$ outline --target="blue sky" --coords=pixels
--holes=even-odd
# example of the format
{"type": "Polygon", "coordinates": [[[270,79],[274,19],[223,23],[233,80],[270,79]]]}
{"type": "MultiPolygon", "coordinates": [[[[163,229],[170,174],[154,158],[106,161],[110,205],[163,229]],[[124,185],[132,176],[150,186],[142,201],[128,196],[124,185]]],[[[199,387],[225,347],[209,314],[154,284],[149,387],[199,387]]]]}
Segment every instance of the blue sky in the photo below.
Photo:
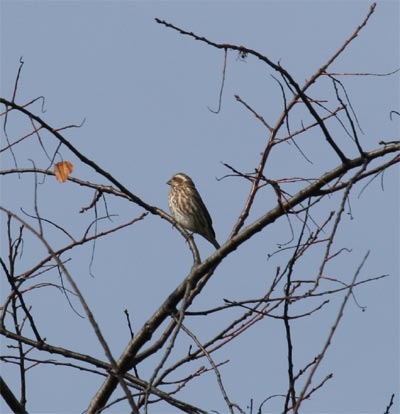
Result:
{"type": "MultiPolygon", "coordinates": [[[[228,173],[222,161],[244,171],[252,171],[257,164],[268,131],[233,98],[237,94],[254,106],[273,124],[282,110],[282,99],[271,69],[250,58],[243,61],[230,51],[221,113],[214,115],[206,107],[217,108],[224,53],[155,23],[156,16],[216,42],[244,45],[280,62],[301,83],[312,75],[337,49],[364,18],[371,3],[366,1],[152,2],[1,1],[1,96],[10,98],[21,55],[25,61],[16,100],[20,104],[38,96],[46,96],[44,120],[56,127],[85,122],[81,128],[67,130],[64,135],[85,154],[111,173],[146,202],[167,210],[167,180],[179,170],[188,173],[195,181],[211,213],[219,242],[225,242],[250,190],[246,182],[235,179],[216,180],[228,173]]],[[[389,278],[357,288],[357,299],[366,309],[365,313],[351,300],[331,348],[320,369],[318,380],[333,371],[334,377],[304,407],[303,413],[383,413],[391,394],[399,391],[399,271],[398,168],[385,172],[384,191],[377,179],[359,196],[361,185],[353,193],[351,204],[353,219],[346,214],[337,241],[352,251],[339,257],[328,271],[348,282],[367,251],[371,251],[362,278],[388,274],[389,278]]],[[[97,244],[92,278],[89,274],[90,246],[78,250],[69,266],[105,333],[116,358],[129,340],[123,309],[130,310],[136,330],[185,276],[192,259],[180,235],[158,217],[150,216],[143,221],[97,244]]],[[[287,386],[285,337],[282,320],[266,319],[216,355],[216,359],[232,361],[220,370],[231,399],[245,408],[253,397],[256,408],[268,395],[284,393],[287,386]]],[[[271,279],[282,258],[279,254],[268,261],[266,256],[290,239],[290,230],[284,220],[267,228],[225,260],[196,304],[196,310],[221,305],[223,297],[237,300],[257,296],[271,279]]],[[[366,28],[332,67],[333,71],[386,73],[399,68],[399,2],[381,1],[366,28]]],[[[399,109],[399,75],[387,77],[342,77],[364,132],[362,139],[367,150],[377,147],[380,140],[398,140],[399,119],[389,120],[389,111],[399,109]]],[[[66,368],[62,371],[50,366],[30,370],[28,377],[28,411],[33,412],[82,412],[103,380],[66,368]]],[[[87,321],[76,317],[58,291],[33,292],[29,300],[49,342],[104,357],[87,321]]],[[[39,204],[42,215],[63,223],[77,236],[93,217],[77,213],[81,207],[90,203],[92,194],[70,183],[61,186],[52,179],[39,188],[39,204]]],[[[313,132],[303,148],[315,164],[307,164],[291,146],[277,153],[267,168],[269,178],[318,175],[338,164],[313,132]]],[[[293,325],[297,347],[294,361],[299,369],[319,352],[340,305],[341,297],[333,297],[328,308],[293,325]]],[[[207,402],[206,410],[227,411],[213,375],[208,373],[183,391],[182,398],[195,404],[207,402]]],[[[2,179],[2,206],[16,210],[22,207],[32,212],[32,177],[2,179]]],[[[21,166],[31,166],[30,159],[45,169],[46,159],[33,142],[27,142],[15,151],[21,166]]],[[[108,206],[118,224],[141,214],[139,206],[111,199],[108,206]]],[[[203,341],[225,321],[222,315],[214,327],[201,318],[190,321],[190,326],[203,341]]],[[[250,222],[277,204],[273,192],[264,192],[255,207],[250,222]]],[[[62,156],[76,164],[73,176],[98,182],[98,177],[65,151],[62,156]]],[[[3,363],[1,373],[14,390],[18,390],[18,370],[3,363]]],[[[321,99],[333,98],[328,80],[310,89],[314,97],[321,99]]],[[[315,271],[319,259],[311,257],[301,264],[299,279],[315,271]]],[[[41,252],[33,242],[25,253],[21,269],[41,252]]],[[[333,126],[342,145],[355,157],[356,152],[340,128],[333,126]]],[[[22,135],[30,125],[11,121],[9,133],[22,135]]],[[[211,245],[196,237],[203,258],[213,252],[211,245]]],[[[49,230],[51,241],[60,246],[67,241],[49,230]]],[[[9,153],[1,159],[2,169],[13,167],[9,153]]],[[[276,412],[282,405],[278,399],[270,401],[269,412],[276,412]]],[[[337,209],[335,196],[325,209],[337,209]]],[[[58,143],[48,139],[48,147],[54,149],[58,143]]],[[[144,372],[152,367],[150,363],[143,367],[144,372]]],[[[40,115],[40,105],[33,109],[40,115]]],[[[169,412],[165,405],[159,412],[169,412]]]]}

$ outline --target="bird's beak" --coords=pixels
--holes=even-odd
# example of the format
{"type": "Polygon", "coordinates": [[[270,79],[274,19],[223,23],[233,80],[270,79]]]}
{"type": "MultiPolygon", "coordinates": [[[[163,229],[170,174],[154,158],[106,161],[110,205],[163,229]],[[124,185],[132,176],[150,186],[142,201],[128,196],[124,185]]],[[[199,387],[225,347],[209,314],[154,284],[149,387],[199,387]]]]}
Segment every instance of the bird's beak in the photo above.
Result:
{"type": "Polygon", "coordinates": [[[171,180],[168,180],[166,183],[166,184],[171,185],[171,180]]]}

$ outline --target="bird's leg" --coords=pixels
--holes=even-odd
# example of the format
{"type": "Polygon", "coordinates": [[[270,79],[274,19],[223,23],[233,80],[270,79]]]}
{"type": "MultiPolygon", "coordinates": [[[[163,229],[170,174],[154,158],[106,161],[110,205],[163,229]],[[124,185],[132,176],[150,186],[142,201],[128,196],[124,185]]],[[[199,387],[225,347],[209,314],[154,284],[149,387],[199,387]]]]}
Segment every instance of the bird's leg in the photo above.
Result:
{"type": "MultiPolygon", "coordinates": [[[[193,241],[193,234],[195,233],[191,232],[188,232],[184,234],[184,236],[186,240],[187,244],[191,238],[193,241]]],[[[172,225],[172,227],[176,227],[177,228],[176,224],[178,224],[178,223],[175,219],[174,222],[172,225]]]]}
{"type": "Polygon", "coordinates": [[[192,233],[186,233],[185,235],[186,241],[188,244],[189,240],[193,240],[193,234],[195,233],[190,232],[192,233]]]}

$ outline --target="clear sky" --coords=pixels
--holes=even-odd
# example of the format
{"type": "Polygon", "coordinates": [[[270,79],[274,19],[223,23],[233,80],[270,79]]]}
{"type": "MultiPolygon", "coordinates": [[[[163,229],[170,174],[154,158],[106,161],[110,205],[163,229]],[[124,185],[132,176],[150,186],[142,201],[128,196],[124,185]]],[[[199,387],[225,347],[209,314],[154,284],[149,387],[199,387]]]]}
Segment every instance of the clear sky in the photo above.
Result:
{"type": "MultiPolygon", "coordinates": [[[[34,109],[53,127],[84,123],[81,128],[67,130],[64,135],[85,154],[111,173],[146,202],[167,210],[167,181],[175,172],[187,172],[195,181],[211,213],[219,242],[225,242],[247,196],[248,184],[235,179],[216,180],[228,173],[222,161],[244,171],[254,171],[265,142],[266,129],[233,98],[236,93],[249,102],[273,124],[282,110],[282,99],[271,69],[250,58],[243,61],[230,52],[221,112],[216,116],[206,107],[217,108],[224,53],[155,23],[157,17],[217,42],[245,45],[280,63],[301,83],[312,75],[336,50],[364,19],[371,1],[146,2],[124,1],[1,1],[1,96],[10,98],[21,55],[24,61],[16,102],[22,104],[38,96],[45,96],[45,113],[41,114],[39,104],[34,109]]],[[[359,196],[362,185],[356,188],[351,199],[352,218],[346,214],[337,241],[352,251],[341,256],[328,271],[342,280],[349,281],[367,251],[371,251],[362,278],[390,274],[386,279],[360,287],[355,295],[364,312],[351,300],[316,382],[332,371],[334,376],[303,408],[302,413],[383,413],[393,392],[399,408],[399,181],[397,167],[385,172],[383,192],[377,179],[359,196]]],[[[158,217],[148,216],[145,220],[97,244],[92,278],[89,274],[91,247],[82,247],[70,265],[71,272],[84,293],[117,359],[129,339],[123,309],[129,309],[135,331],[184,277],[191,266],[191,257],[180,235],[158,217]]],[[[286,393],[287,381],[285,332],[282,321],[267,318],[215,356],[217,361],[230,360],[220,371],[231,399],[246,409],[253,397],[255,408],[269,395],[286,393]]],[[[268,262],[267,256],[290,239],[290,230],[284,219],[257,235],[224,262],[195,306],[200,309],[221,305],[223,298],[237,300],[259,296],[282,259],[278,254],[268,262]]],[[[387,73],[399,68],[399,2],[381,1],[367,26],[331,69],[340,72],[387,73]]],[[[342,77],[364,132],[362,139],[367,150],[377,147],[380,140],[399,140],[399,118],[389,119],[390,110],[399,110],[399,75],[387,77],[342,77]]],[[[48,366],[28,371],[28,407],[29,412],[82,413],[103,380],[71,369],[48,366]]],[[[60,292],[50,289],[31,293],[30,300],[48,342],[104,357],[87,321],[75,315],[60,292]]],[[[80,207],[90,204],[92,194],[68,182],[63,187],[51,179],[39,188],[39,204],[43,216],[63,223],[77,238],[93,217],[79,214],[80,207]]],[[[296,347],[295,362],[298,369],[319,353],[340,305],[339,295],[322,311],[293,325],[296,347]]],[[[269,177],[315,176],[337,165],[337,160],[324,152],[327,148],[305,143],[305,149],[314,163],[311,167],[291,146],[268,166],[269,177]]],[[[182,399],[210,410],[227,411],[213,374],[209,372],[183,391],[182,399]]],[[[33,176],[2,179],[1,205],[19,212],[21,206],[32,214],[33,176]]],[[[16,151],[20,166],[48,166],[37,145],[27,142],[16,151]]],[[[141,207],[111,199],[108,207],[118,224],[141,214],[141,207]]],[[[65,151],[62,155],[76,165],[73,176],[98,182],[96,175],[65,151]]],[[[251,221],[277,204],[273,192],[267,192],[256,206],[251,221]]],[[[18,395],[18,369],[1,363],[2,376],[18,395]]],[[[203,319],[195,319],[190,327],[205,341],[213,328],[203,319]]],[[[333,97],[328,81],[311,89],[317,99],[333,97]]],[[[317,259],[304,263],[299,279],[316,272],[317,259]]],[[[11,133],[18,137],[28,130],[29,124],[10,123],[11,133]]],[[[32,243],[25,252],[21,272],[38,252],[32,243]]],[[[214,251],[211,245],[196,237],[203,259],[214,251]]],[[[13,167],[9,153],[2,154],[1,169],[13,167]]],[[[273,413],[283,405],[277,398],[265,407],[273,413]]],[[[56,246],[67,242],[59,233],[51,235],[56,246]]],[[[333,199],[327,209],[338,208],[333,199]]],[[[1,400],[0,412],[8,411],[1,400]]],[[[47,140],[50,149],[58,144],[47,140]]],[[[159,412],[171,412],[164,405],[159,412]]],[[[7,352],[2,339],[2,354],[7,352]]]]}

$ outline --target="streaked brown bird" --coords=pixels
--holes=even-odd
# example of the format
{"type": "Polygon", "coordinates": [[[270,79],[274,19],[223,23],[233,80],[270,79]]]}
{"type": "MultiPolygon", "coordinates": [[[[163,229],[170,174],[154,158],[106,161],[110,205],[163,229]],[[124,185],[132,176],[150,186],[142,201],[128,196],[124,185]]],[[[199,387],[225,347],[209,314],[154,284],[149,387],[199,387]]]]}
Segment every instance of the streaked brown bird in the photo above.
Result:
{"type": "Polygon", "coordinates": [[[177,173],[166,183],[171,186],[168,197],[168,201],[170,212],[178,223],[190,231],[201,235],[211,243],[218,249],[220,248],[215,236],[215,232],[212,225],[212,219],[206,207],[191,178],[183,173],[177,173]]]}

